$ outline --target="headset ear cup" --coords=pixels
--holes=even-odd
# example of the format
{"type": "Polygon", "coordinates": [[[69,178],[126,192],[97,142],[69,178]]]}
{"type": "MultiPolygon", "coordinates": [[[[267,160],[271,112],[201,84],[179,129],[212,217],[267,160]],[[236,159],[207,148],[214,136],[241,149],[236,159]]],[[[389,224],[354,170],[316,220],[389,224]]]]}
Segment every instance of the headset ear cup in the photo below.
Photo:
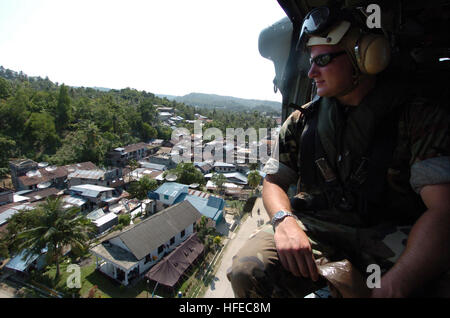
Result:
{"type": "Polygon", "coordinates": [[[390,59],[390,48],[388,40],[384,36],[372,34],[365,34],[358,42],[358,52],[355,52],[355,54],[359,54],[358,62],[358,66],[362,73],[374,75],[382,71],[386,68],[389,63],[390,59]]]}

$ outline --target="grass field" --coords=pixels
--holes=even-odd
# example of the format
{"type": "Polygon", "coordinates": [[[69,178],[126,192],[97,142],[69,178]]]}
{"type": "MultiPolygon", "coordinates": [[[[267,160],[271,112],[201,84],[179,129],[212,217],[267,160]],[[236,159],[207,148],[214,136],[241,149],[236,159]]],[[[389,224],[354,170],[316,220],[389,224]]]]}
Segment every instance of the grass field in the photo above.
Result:
{"type": "MultiPolygon", "coordinates": [[[[54,280],[56,272],[56,265],[52,265],[47,267],[40,277],[39,281],[47,286],[51,287],[56,290],[64,292],[69,297],[73,293],[78,297],[86,298],[92,296],[96,298],[143,298],[150,297],[155,286],[155,282],[151,281],[147,284],[145,278],[138,282],[133,286],[123,286],[116,281],[96,270],[96,261],[94,256],[90,256],[89,260],[82,262],[85,264],[80,267],[81,273],[81,289],[67,289],[67,280],[73,272],[66,271],[71,262],[71,258],[66,258],[60,265],[60,278],[56,281],[54,280]],[[96,290],[96,293],[90,292],[92,288],[96,290]]],[[[164,297],[172,297],[172,295],[162,288],[157,288],[156,293],[164,297]]]]}

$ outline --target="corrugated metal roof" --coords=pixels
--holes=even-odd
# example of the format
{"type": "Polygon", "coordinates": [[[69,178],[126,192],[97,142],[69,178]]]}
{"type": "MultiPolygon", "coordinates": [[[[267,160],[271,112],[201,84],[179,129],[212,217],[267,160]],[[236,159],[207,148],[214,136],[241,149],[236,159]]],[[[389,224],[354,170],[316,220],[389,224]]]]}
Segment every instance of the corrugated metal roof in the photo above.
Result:
{"type": "Polygon", "coordinates": [[[0,225],[7,223],[9,218],[15,214],[22,210],[31,210],[34,208],[33,207],[26,204],[22,204],[18,205],[11,204],[6,210],[0,213],[0,225]]]}
{"type": "Polygon", "coordinates": [[[103,210],[104,209],[98,209],[89,213],[86,217],[91,220],[94,221],[104,216],[105,214],[103,210]]]}
{"type": "Polygon", "coordinates": [[[168,168],[164,165],[152,163],[144,161],[139,161],[139,164],[144,168],[156,170],[163,171],[167,169],[168,168]]]}
{"type": "Polygon", "coordinates": [[[130,269],[135,266],[138,261],[133,254],[129,252],[122,248],[112,244],[106,244],[102,243],[97,245],[89,250],[95,255],[97,255],[104,259],[114,263],[119,266],[126,271],[130,269]]]}
{"type": "Polygon", "coordinates": [[[191,195],[197,196],[203,198],[209,198],[210,196],[210,194],[206,192],[199,191],[197,190],[189,189],[188,193],[191,195]]]}
{"type": "Polygon", "coordinates": [[[111,188],[105,187],[95,185],[87,184],[83,185],[79,185],[70,187],[69,190],[74,191],[81,192],[82,197],[83,196],[96,198],[101,192],[111,191],[115,189],[111,188]]]}
{"type": "MultiPolygon", "coordinates": [[[[10,269],[22,272],[24,272],[31,264],[33,262],[41,256],[38,254],[34,254],[27,256],[29,257],[24,258],[26,251],[27,250],[23,250],[23,251],[11,259],[5,266],[6,267],[10,269]]],[[[47,248],[46,248],[42,250],[43,253],[47,252],[47,248]]]]}
{"type": "Polygon", "coordinates": [[[202,198],[201,196],[186,194],[181,194],[174,203],[176,203],[184,201],[188,201],[203,215],[215,221],[219,219],[225,203],[223,199],[216,197],[211,196],[208,198],[202,198]]]}
{"type": "Polygon", "coordinates": [[[161,195],[173,196],[177,196],[181,193],[187,193],[188,191],[188,186],[186,185],[174,182],[167,182],[163,184],[157,189],[154,192],[159,194],[161,198],[161,195]]]}
{"type": "Polygon", "coordinates": [[[189,201],[183,201],[151,216],[130,229],[118,235],[118,236],[138,260],[142,259],[147,255],[163,244],[167,242],[174,236],[201,218],[201,214],[197,210],[189,201]]]}
{"type": "Polygon", "coordinates": [[[128,145],[124,147],[124,151],[127,152],[133,152],[140,149],[145,149],[145,151],[148,147],[149,146],[145,143],[141,142],[140,143],[128,145]]]}
{"type": "Polygon", "coordinates": [[[38,169],[33,176],[20,176],[19,179],[23,185],[28,186],[46,182],[51,181],[54,179],[62,178],[66,176],[70,173],[75,171],[77,169],[87,170],[98,169],[92,162],[84,162],[82,163],[78,163],[71,165],[62,166],[56,167],[47,167],[38,169]]]}
{"type": "Polygon", "coordinates": [[[108,213],[95,220],[94,221],[95,225],[99,227],[109,222],[114,219],[118,218],[118,217],[115,213],[109,212],[111,213],[108,213]]]}
{"type": "Polygon", "coordinates": [[[223,199],[218,198],[213,196],[211,196],[208,198],[207,205],[214,208],[219,209],[221,208],[223,203],[223,199]]]}
{"type": "Polygon", "coordinates": [[[234,168],[235,166],[235,165],[231,163],[221,162],[215,162],[214,165],[214,167],[227,167],[234,168]]]}
{"type": "Polygon", "coordinates": [[[0,225],[7,223],[7,220],[13,215],[17,213],[18,213],[18,211],[14,209],[8,209],[0,214],[0,225]]]}
{"type": "Polygon", "coordinates": [[[64,166],[69,172],[73,172],[74,171],[77,169],[82,170],[95,170],[99,168],[94,164],[92,162],[88,161],[89,162],[85,162],[68,165],[64,166]]]}
{"type": "Polygon", "coordinates": [[[67,196],[63,198],[64,202],[78,206],[81,206],[87,202],[87,200],[76,196],[67,196]]]}
{"type": "Polygon", "coordinates": [[[30,199],[31,202],[36,201],[49,196],[55,195],[61,190],[59,190],[55,188],[49,188],[41,190],[25,194],[24,196],[30,199]]]}
{"type": "Polygon", "coordinates": [[[152,268],[144,277],[154,280],[161,284],[171,287],[175,285],[183,274],[200,254],[204,251],[204,247],[196,233],[194,233],[182,243],[171,253],[152,268]]]}
{"type": "Polygon", "coordinates": [[[98,180],[104,177],[105,171],[101,170],[76,170],[76,171],[69,174],[68,177],[69,178],[76,178],[91,179],[98,180]]]}

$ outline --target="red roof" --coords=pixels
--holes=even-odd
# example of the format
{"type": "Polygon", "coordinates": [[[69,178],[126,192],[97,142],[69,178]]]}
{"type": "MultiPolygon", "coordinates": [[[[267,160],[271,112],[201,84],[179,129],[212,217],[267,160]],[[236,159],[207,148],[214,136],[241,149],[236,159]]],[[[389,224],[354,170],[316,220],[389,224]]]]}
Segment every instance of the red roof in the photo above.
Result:
{"type": "Polygon", "coordinates": [[[197,196],[203,198],[209,198],[210,196],[210,194],[205,192],[200,191],[191,189],[189,189],[188,192],[188,194],[197,196]]]}
{"type": "Polygon", "coordinates": [[[35,191],[22,195],[29,198],[30,198],[30,202],[38,201],[43,199],[49,196],[56,195],[56,194],[61,191],[55,188],[48,188],[46,189],[41,190],[37,191],[35,191]]]}
{"type": "Polygon", "coordinates": [[[185,241],[166,257],[150,269],[150,271],[144,276],[166,286],[173,287],[178,281],[183,274],[195,260],[203,251],[204,247],[197,235],[197,233],[194,233],[185,241]]]}
{"type": "Polygon", "coordinates": [[[140,143],[128,145],[124,147],[123,147],[125,152],[133,152],[140,149],[146,149],[150,146],[148,144],[141,142],[140,143]]]}
{"type": "Polygon", "coordinates": [[[85,162],[69,165],[57,167],[53,169],[51,167],[47,167],[38,169],[39,174],[34,176],[21,176],[18,178],[21,184],[28,186],[50,181],[67,176],[73,171],[69,171],[73,169],[88,170],[92,170],[99,169],[91,162],[85,162]]]}

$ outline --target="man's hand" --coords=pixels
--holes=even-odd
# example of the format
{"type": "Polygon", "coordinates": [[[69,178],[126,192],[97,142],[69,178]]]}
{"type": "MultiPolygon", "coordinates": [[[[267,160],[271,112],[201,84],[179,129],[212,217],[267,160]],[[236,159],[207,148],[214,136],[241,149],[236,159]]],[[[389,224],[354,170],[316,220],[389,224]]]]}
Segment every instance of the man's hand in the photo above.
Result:
{"type": "Polygon", "coordinates": [[[289,271],[295,276],[299,277],[310,278],[314,281],[318,281],[318,270],[313,255],[311,246],[308,237],[298,224],[296,220],[292,217],[286,217],[276,225],[274,239],[281,263],[285,269],[289,271]]]}
{"type": "MultiPolygon", "coordinates": [[[[286,217],[276,225],[275,230],[274,238],[280,261],[283,267],[295,276],[300,277],[310,278],[315,282],[319,279],[318,270],[313,255],[311,246],[308,238],[304,231],[293,217],[286,217]]],[[[263,201],[270,218],[273,218],[276,212],[281,210],[288,211],[292,211],[289,198],[286,193],[287,189],[287,185],[281,185],[284,183],[275,175],[267,175],[264,180],[263,191],[263,201]]]]}

